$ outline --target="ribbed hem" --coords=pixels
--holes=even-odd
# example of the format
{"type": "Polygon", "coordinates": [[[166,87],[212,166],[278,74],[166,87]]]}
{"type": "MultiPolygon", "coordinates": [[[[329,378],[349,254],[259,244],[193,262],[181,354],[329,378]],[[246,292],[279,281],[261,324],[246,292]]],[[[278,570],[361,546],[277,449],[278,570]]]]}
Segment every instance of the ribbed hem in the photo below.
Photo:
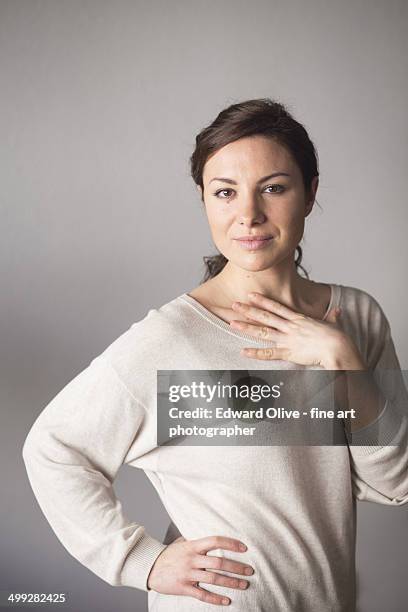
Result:
{"type": "Polygon", "coordinates": [[[368,425],[352,433],[347,432],[346,434],[352,454],[367,455],[391,444],[395,438],[401,426],[402,418],[391,402],[387,398],[384,408],[375,420],[368,425]]]}
{"type": "Polygon", "coordinates": [[[121,572],[121,585],[137,588],[146,591],[151,591],[147,586],[147,580],[151,569],[155,561],[159,555],[167,546],[144,532],[142,536],[137,542],[127,557],[121,572]]]}

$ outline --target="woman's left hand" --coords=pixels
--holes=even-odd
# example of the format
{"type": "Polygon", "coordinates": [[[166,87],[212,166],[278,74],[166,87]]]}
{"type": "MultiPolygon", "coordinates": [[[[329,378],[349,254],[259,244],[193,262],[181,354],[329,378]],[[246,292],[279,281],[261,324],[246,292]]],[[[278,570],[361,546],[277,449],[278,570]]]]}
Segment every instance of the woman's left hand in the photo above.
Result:
{"type": "Polygon", "coordinates": [[[250,303],[234,302],[232,308],[247,318],[248,322],[234,320],[229,324],[233,327],[263,340],[271,340],[271,346],[266,348],[248,348],[242,349],[241,354],[252,358],[266,360],[284,360],[307,366],[318,366],[327,369],[365,369],[364,361],[358,349],[350,337],[338,328],[338,317],[340,309],[332,308],[324,321],[315,319],[293,310],[277,301],[258,293],[250,293],[249,297],[250,303]]]}

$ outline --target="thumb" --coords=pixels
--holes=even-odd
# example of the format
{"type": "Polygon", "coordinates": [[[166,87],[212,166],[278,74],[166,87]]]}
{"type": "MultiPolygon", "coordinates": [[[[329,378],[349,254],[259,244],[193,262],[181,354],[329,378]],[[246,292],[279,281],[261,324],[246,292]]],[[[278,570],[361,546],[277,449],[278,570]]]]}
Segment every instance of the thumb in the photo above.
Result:
{"type": "Polygon", "coordinates": [[[331,308],[326,318],[326,321],[335,324],[338,322],[339,316],[341,312],[341,308],[331,308]]]}

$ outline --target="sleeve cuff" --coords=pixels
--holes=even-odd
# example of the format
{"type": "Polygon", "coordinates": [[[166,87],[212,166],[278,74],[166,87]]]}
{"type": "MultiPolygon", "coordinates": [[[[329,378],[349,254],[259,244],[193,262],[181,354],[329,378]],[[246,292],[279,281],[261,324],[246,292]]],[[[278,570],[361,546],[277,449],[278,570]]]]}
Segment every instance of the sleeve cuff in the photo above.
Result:
{"type": "Polygon", "coordinates": [[[401,424],[402,418],[391,402],[387,399],[381,412],[373,422],[358,430],[352,433],[346,432],[347,439],[349,444],[353,449],[353,452],[357,452],[362,455],[368,454],[383,447],[390,445],[400,428],[401,424]],[[354,448],[356,446],[360,447],[358,449],[354,448]]]}
{"type": "Polygon", "coordinates": [[[147,592],[151,590],[147,587],[147,580],[152,567],[155,561],[159,555],[167,546],[145,532],[137,542],[127,557],[123,566],[121,573],[121,585],[140,589],[147,592]]]}

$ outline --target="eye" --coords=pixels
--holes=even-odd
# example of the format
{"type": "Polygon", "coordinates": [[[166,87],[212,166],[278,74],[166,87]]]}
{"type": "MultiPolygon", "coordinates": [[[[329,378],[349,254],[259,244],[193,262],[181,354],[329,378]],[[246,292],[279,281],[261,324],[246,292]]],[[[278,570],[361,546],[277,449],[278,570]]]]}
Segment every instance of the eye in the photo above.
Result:
{"type": "MultiPolygon", "coordinates": [[[[214,193],[215,196],[220,197],[219,194],[233,191],[230,189],[220,189],[214,193]]],[[[221,199],[230,199],[228,198],[232,196],[221,196],[221,199]]]]}
{"type": "Polygon", "coordinates": [[[279,191],[275,190],[273,191],[268,192],[270,193],[280,193],[284,191],[285,189],[286,188],[282,185],[278,184],[274,184],[272,185],[268,185],[265,189],[279,188],[279,191]]]}

